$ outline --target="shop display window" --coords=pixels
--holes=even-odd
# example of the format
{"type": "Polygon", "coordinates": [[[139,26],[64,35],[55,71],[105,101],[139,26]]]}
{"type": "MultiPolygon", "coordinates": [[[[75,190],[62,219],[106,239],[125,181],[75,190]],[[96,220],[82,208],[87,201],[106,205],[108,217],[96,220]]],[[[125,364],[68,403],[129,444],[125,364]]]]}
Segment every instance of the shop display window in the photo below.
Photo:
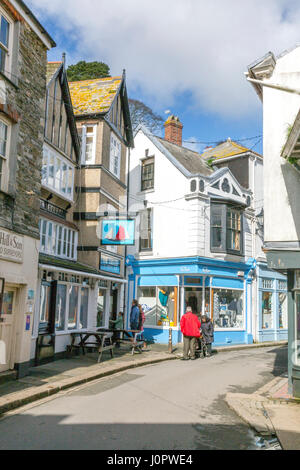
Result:
{"type": "Polygon", "coordinates": [[[213,318],[214,324],[216,329],[231,328],[236,328],[240,329],[244,328],[244,305],[243,298],[244,292],[240,290],[224,289],[212,289],[213,309],[213,318]]]}
{"type": "Polygon", "coordinates": [[[58,284],[57,289],[56,303],[55,322],[55,326],[56,330],[61,331],[65,329],[66,304],[67,300],[67,286],[63,284],[58,284]]]}
{"type": "Polygon", "coordinates": [[[279,316],[279,328],[283,329],[287,329],[288,325],[288,319],[287,321],[288,316],[287,307],[287,294],[283,292],[281,292],[277,295],[279,296],[278,300],[279,316]]]}
{"type": "Polygon", "coordinates": [[[262,328],[265,329],[272,329],[273,327],[273,311],[272,307],[273,303],[273,292],[263,291],[262,294],[262,328]]]}
{"type": "Polygon", "coordinates": [[[97,327],[104,327],[105,318],[104,315],[105,310],[106,294],[106,290],[104,289],[99,289],[98,293],[97,306],[97,327]]]}
{"type": "Polygon", "coordinates": [[[81,296],[80,315],[80,328],[83,329],[87,328],[88,305],[89,288],[82,287],[81,290],[81,296]]]}
{"type": "Polygon", "coordinates": [[[210,317],[210,288],[206,287],[205,290],[205,310],[203,313],[203,291],[202,287],[197,288],[193,287],[185,287],[184,309],[183,307],[184,313],[189,305],[192,309],[192,313],[200,315],[204,314],[210,317]]]}
{"type": "Polygon", "coordinates": [[[178,287],[138,287],[138,302],[142,307],[144,311],[146,319],[144,325],[145,326],[177,326],[177,309],[178,287]]]}
{"type": "Polygon", "coordinates": [[[78,303],[79,287],[73,285],[69,287],[69,303],[68,324],[68,328],[69,330],[74,329],[76,329],[77,324],[78,312],[78,303]]]}

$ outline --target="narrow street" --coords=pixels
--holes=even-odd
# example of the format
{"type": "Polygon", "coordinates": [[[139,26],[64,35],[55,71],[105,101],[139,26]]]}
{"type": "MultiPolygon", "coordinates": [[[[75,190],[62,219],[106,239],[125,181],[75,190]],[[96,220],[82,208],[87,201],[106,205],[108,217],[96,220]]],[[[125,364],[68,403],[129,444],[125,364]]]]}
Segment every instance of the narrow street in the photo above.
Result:
{"type": "Polygon", "coordinates": [[[189,361],[171,361],[132,370],[82,386],[43,402],[38,402],[2,419],[0,423],[0,449],[35,449],[120,450],[133,449],[164,450],[255,449],[255,433],[229,409],[223,399],[227,392],[253,392],[277,376],[287,371],[287,347],[273,347],[221,353],[203,360],[189,361]]]}

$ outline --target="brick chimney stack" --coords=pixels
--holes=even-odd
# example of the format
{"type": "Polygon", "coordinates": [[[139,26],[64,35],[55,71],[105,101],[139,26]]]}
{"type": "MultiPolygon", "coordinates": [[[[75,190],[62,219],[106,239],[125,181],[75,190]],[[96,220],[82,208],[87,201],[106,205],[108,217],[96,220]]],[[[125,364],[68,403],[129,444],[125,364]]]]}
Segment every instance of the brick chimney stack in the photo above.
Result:
{"type": "Polygon", "coordinates": [[[178,117],[172,115],[168,117],[168,118],[164,125],[165,129],[165,140],[169,141],[180,146],[182,146],[182,133],[183,125],[180,121],[178,117]]]}

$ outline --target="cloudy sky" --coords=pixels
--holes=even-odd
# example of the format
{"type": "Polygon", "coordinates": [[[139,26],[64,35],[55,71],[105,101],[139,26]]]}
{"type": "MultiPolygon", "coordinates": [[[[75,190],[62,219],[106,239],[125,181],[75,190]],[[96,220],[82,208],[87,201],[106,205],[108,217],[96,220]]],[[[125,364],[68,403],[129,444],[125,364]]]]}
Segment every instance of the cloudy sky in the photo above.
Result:
{"type": "MultiPolygon", "coordinates": [[[[50,0],[27,0],[28,4],[57,43],[57,47],[49,53],[49,60],[60,59],[63,50],[67,53],[68,64],[75,63],[80,60],[97,60],[106,62],[110,67],[112,75],[120,75],[126,69],[129,95],[143,101],[163,116],[166,109],[179,116],[184,125],[184,139],[192,141],[217,141],[229,136],[233,138],[246,138],[261,134],[262,109],[257,96],[244,76],[247,66],[270,50],[277,54],[299,42],[300,0],[186,0],[50,0]]],[[[250,148],[260,139],[245,141],[250,148]]],[[[262,150],[259,142],[255,149],[262,150]]]]}

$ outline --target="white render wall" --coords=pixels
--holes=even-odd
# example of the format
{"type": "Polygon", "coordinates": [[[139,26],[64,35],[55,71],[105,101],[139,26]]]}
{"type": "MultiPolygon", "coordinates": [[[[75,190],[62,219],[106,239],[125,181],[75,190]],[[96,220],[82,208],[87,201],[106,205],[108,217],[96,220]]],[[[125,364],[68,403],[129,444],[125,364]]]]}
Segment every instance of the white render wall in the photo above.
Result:
{"type": "MultiPolygon", "coordinates": [[[[288,241],[296,241],[300,239],[300,215],[299,204],[300,174],[280,156],[288,136],[288,127],[293,124],[300,107],[300,96],[293,94],[269,88],[263,86],[264,116],[264,178],[265,226],[265,241],[281,242],[288,241]]],[[[300,89],[300,47],[294,50],[278,60],[270,82],[294,88],[300,89]]]]}

